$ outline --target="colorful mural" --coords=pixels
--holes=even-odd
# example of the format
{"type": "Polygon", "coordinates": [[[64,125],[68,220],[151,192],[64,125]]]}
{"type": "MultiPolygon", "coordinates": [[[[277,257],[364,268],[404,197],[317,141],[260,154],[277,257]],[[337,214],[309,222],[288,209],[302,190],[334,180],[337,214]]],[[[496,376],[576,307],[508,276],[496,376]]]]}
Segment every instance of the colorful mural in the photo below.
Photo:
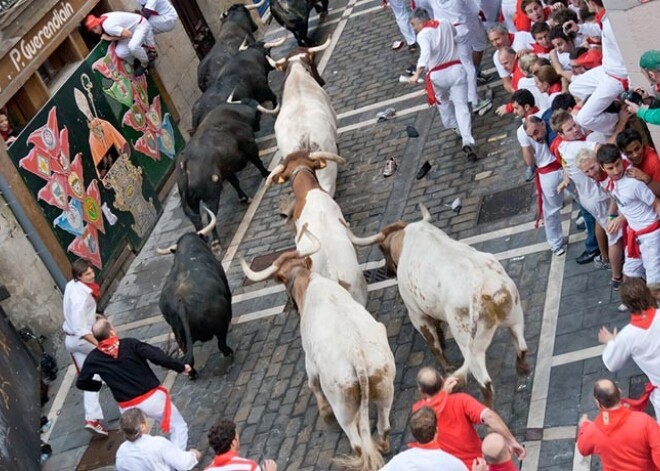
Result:
{"type": "Polygon", "coordinates": [[[52,222],[55,235],[72,260],[78,257],[88,258],[100,271],[100,280],[109,263],[127,243],[135,250],[141,246],[157,219],[161,206],[156,194],[171,170],[176,153],[182,149],[184,141],[162,101],[158,90],[147,74],[137,78],[132,75],[132,67],[118,58],[114,51],[114,44],[100,43],[24,130],[9,150],[10,156],[41,207],[47,220],[52,222]]]}

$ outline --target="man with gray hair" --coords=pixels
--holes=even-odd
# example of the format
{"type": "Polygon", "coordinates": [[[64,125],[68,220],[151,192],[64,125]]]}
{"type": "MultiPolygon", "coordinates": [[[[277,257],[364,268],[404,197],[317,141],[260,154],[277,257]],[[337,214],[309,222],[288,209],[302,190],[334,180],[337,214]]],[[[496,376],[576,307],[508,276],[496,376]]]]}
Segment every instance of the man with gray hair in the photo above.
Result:
{"type": "Polygon", "coordinates": [[[120,420],[120,427],[125,436],[126,440],[117,450],[115,464],[115,471],[132,471],[136,470],[147,471],[158,471],[191,470],[198,462],[201,455],[199,451],[195,449],[185,451],[180,449],[169,440],[163,437],[149,435],[146,417],[140,409],[134,408],[123,413],[120,420]]]}
{"type": "Polygon", "coordinates": [[[468,86],[466,73],[461,64],[455,39],[456,31],[452,24],[446,21],[430,20],[429,14],[423,9],[416,9],[411,16],[411,23],[417,34],[417,42],[420,47],[420,56],[418,60],[416,72],[408,80],[410,84],[415,84],[422,74],[426,72],[426,87],[428,104],[437,106],[444,127],[455,130],[462,138],[462,149],[469,161],[474,162],[478,159],[475,149],[475,141],[472,135],[471,116],[468,106],[468,86]]]}

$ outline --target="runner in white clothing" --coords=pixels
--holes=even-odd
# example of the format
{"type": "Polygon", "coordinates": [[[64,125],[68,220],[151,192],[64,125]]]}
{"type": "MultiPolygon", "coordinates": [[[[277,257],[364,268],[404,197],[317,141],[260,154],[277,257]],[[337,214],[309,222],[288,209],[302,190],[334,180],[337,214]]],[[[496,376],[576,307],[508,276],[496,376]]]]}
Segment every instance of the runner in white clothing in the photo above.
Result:
{"type": "Polygon", "coordinates": [[[413,437],[418,441],[409,445],[409,449],[402,452],[393,457],[391,461],[383,467],[381,471],[468,471],[464,463],[460,460],[442,450],[436,441],[437,431],[437,418],[435,412],[429,407],[422,407],[413,414],[410,420],[410,426],[413,437]]]}
{"type": "Polygon", "coordinates": [[[151,24],[140,15],[126,12],[110,12],[97,17],[93,15],[88,15],[85,20],[85,27],[91,32],[101,35],[104,39],[117,41],[115,52],[119,58],[126,60],[134,59],[132,63],[136,77],[142,75],[149,64],[149,58],[143,46],[150,48],[155,48],[151,24]]]}
{"type": "Polygon", "coordinates": [[[123,413],[120,420],[120,427],[125,436],[127,441],[121,444],[116,453],[115,471],[177,471],[191,470],[198,462],[201,455],[199,451],[193,448],[187,451],[182,450],[165,437],[149,435],[146,417],[140,409],[134,408],[123,413]]]}
{"type": "Polygon", "coordinates": [[[152,28],[150,35],[147,41],[150,45],[155,43],[153,35],[172,31],[178,20],[178,15],[175,9],[169,0],[136,0],[140,6],[142,16],[148,20],[152,28]]]}
{"type": "Polygon", "coordinates": [[[512,90],[511,81],[512,83],[511,74],[503,65],[499,57],[499,51],[510,47],[516,52],[524,50],[531,50],[534,42],[532,35],[528,32],[523,32],[509,33],[505,27],[501,25],[495,25],[488,30],[488,38],[491,44],[495,49],[493,56],[493,61],[499,76],[503,81],[505,88],[510,91],[512,90]]]}
{"type": "MultiPolygon", "coordinates": [[[[388,5],[393,12],[398,27],[401,34],[404,38],[410,52],[416,52],[417,48],[415,42],[415,33],[409,21],[409,11],[404,0],[382,0],[382,5],[385,9],[388,5]]],[[[400,41],[394,41],[396,46],[398,43],[398,47],[393,46],[394,49],[400,47],[400,41]]]]}
{"type": "Polygon", "coordinates": [[[415,84],[426,69],[426,77],[427,97],[430,105],[437,104],[444,128],[458,128],[462,139],[463,151],[470,161],[477,161],[477,156],[474,149],[475,142],[471,130],[471,117],[467,102],[467,81],[466,74],[459,59],[455,40],[456,32],[453,26],[447,21],[430,20],[428,13],[422,9],[416,9],[411,15],[411,23],[417,34],[417,41],[420,47],[420,53],[415,74],[409,78],[409,83],[415,84]]]}
{"type": "Polygon", "coordinates": [[[656,420],[660,421],[660,392],[657,388],[660,384],[660,364],[658,360],[660,356],[660,316],[656,316],[657,312],[657,303],[650,292],[641,279],[631,279],[622,284],[621,291],[621,300],[631,313],[630,323],[625,326],[619,333],[611,332],[605,327],[601,328],[598,335],[599,342],[606,344],[602,356],[603,362],[609,371],[615,372],[623,368],[628,360],[632,359],[648,378],[654,388],[649,396],[655,410],[656,420]]]}

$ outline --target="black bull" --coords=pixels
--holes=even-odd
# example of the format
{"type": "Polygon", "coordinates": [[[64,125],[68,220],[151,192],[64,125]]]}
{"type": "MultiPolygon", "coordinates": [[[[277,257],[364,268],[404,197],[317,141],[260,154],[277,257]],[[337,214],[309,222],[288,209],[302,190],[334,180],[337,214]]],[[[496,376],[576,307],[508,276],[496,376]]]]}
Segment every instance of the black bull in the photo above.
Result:
{"type": "Polygon", "coordinates": [[[293,33],[300,47],[310,47],[314,45],[308,34],[309,15],[312,9],[315,9],[323,19],[328,12],[328,0],[271,0],[270,4],[271,12],[276,21],[285,28],[293,33]]]}
{"type": "MultiPolygon", "coordinates": [[[[224,270],[200,235],[195,233],[187,233],[179,238],[176,246],[169,249],[174,255],[174,263],[161,292],[159,307],[165,319],[172,329],[179,347],[184,353],[184,362],[194,367],[193,344],[197,341],[207,342],[216,336],[218,348],[225,356],[233,356],[233,351],[226,343],[228,329],[232,319],[231,293],[224,270]]],[[[193,367],[190,377],[194,379],[198,376],[193,367]]]]}

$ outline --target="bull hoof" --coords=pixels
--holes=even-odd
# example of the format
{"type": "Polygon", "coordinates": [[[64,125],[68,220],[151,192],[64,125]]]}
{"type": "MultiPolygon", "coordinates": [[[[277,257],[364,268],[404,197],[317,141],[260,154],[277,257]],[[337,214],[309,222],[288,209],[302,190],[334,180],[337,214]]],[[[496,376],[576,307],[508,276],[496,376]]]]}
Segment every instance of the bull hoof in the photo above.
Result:
{"type": "Polygon", "coordinates": [[[188,376],[189,380],[192,381],[196,380],[197,379],[199,375],[197,371],[193,368],[190,372],[188,376]]]}
{"type": "Polygon", "coordinates": [[[378,439],[376,443],[378,450],[381,454],[389,454],[390,450],[390,447],[389,432],[385,432],[384,437],[378,439]]]}
{"type": "Polygon", "coordinates": [[[320,414],[324,422],[328,425],[330,425],[336,423],[336,418],[330,406],[328,406],[328,407],[321,410],[320,414]]]}
{"type": "Polygon", "coordinates": [[[520,357],[517,357],[516,362],[516,370],[518,375],[521,376],[526,376],[530,374],[531,373],[531,369],[526,360],[524,355],[520,357]]]}
{"type": "Polygon", "coordinates": [[[227,347],[225,347],[227,348],[220,351],[223,353],[224,357],[228,357],[233,360],[234,358],[234,352],[231,348],[227,347]]]}

